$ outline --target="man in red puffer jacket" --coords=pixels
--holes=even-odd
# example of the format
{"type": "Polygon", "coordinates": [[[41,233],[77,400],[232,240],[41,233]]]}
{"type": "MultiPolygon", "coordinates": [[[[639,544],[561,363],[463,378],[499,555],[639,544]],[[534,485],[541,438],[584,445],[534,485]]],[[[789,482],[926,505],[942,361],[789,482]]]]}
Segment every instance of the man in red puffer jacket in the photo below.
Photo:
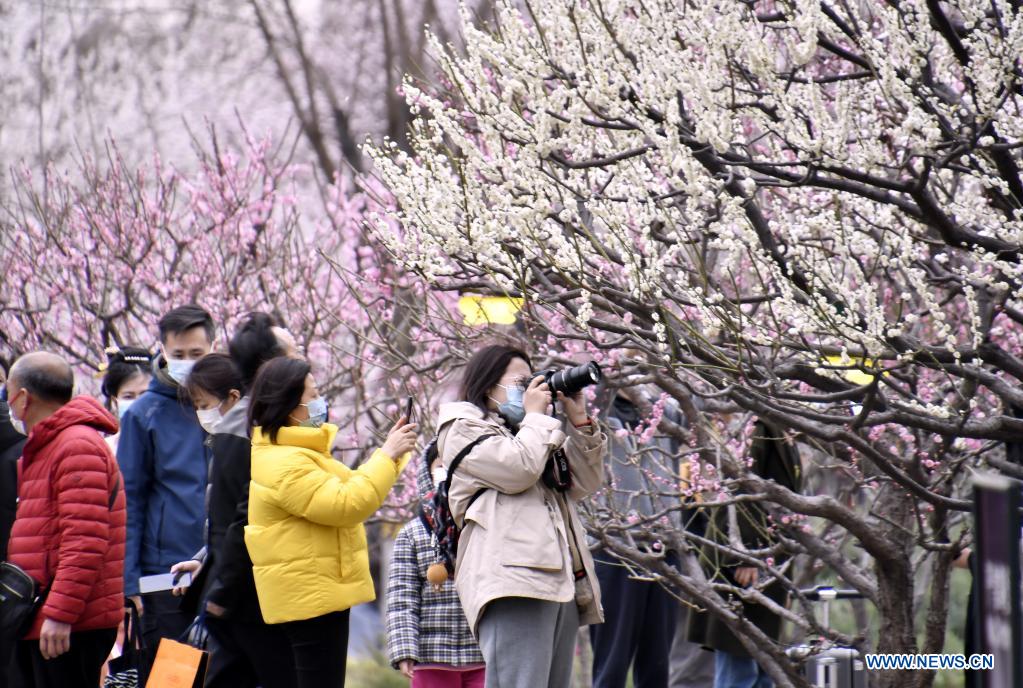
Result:
{"type": "Polygon", "coordinates": [[[123,611],[123,566],[125,547],[125,496],[118,467],[100,433],[116,433],[117,420],[91,397],[72,398],[74,379],[69,364],[54,354],[39,352],[22,356],[11,369],[6,388],[12,425],[29,436],[19,463],[18,507],[8,547],[8,559],[34,577],[48,593],[29,631],[16,650],[15,685],[30,688],[97,688],[101,667],[112,646],[123,611]]]}

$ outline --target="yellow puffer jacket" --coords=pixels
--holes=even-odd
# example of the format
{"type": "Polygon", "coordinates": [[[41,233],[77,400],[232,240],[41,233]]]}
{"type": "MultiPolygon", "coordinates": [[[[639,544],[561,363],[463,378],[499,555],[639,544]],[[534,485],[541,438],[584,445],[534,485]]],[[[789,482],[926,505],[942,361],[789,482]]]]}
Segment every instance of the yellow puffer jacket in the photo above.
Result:
{"type": "Polygon", "coordinates": [[[355,471],[332,458],[330,451],[338,427],[326,423],[319,428],[285,427],[279,431],[276,445],[257,427],[253,431],[248,513],[245,540],[252,562],[258,598],[264,619],[269,624],[313,618],[376,599],[370,571],[366,536],[362,523],[381,506],[406,461],[396,462],[379,449],[355,471]]]}

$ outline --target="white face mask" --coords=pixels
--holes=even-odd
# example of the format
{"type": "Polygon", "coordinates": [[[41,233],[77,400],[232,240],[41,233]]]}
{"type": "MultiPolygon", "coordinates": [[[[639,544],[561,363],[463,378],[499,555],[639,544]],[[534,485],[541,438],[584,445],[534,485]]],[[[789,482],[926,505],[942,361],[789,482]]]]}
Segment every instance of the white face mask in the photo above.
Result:
{"type": "Polygon", "coordinates": [[[437,486],[445,480],[447,476],[447,471],[443,466],[439,466],[433,470],[431,474],[435,488],[437,486]]]}
{"type": "Polygon", "coordinates": [[[214,434],[223,417],[218,407],[201,410],[196,410],[196,414],[198,418],[199,423],[208,434],[214,434]]]}
{"type": "Polygon", "coordinates": [[[130,407],[134,404],[137,399],[117,399],[117,411],[118,419],[122,420],[125,414],[130,407]]]}
{"type": "Polygon", "coordinates": [[[167,368],[167,374],[179,385],[184,385],[196,361],[185,359],[178,359],[166,358],[167,368]]]}
{"type": "Polygon", "coordinates": [[[28,434],[23,420],[16,417],[13,405],[8,405],[10,423],[19,434],[26,435],[28,434]]]}

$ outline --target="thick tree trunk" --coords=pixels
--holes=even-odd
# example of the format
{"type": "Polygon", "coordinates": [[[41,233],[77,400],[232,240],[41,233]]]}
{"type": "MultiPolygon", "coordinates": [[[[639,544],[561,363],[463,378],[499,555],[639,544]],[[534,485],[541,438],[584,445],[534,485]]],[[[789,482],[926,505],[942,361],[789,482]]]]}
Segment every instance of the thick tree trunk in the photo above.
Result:
{"type": "MultiPolygon", "coordinates": [[[[885,514],[886,518],[876,522],[888,542],[895,544],[899,553],[896,559],[876,559],[874,568],[877,578],[877,606],[880,624],[876,651],[880,653],[918,653],[915,636],[913,605],[914,580],[911,557],[915,543],[911,533],[904,524],[913,524],[912,498],[889,487],[875,506],[875,512],[885,514]]],[[[905,671],[878,672],[875,681],[876,688],[923,688],[920,673],[905,671]]]]}

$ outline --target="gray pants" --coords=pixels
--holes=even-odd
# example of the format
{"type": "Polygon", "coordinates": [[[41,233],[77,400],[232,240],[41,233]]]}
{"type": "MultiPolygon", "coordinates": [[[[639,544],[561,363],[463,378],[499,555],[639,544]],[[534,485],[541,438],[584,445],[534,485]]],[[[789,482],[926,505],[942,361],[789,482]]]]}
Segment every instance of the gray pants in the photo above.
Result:
{"type": "Polygon", "coordinates": [[[715,653],[701,648],[698,644],[686,641],[690,610],[686,605],[677,603],[677,627],[670,653],[670,688],[706,688],[713,687],[715,682],[715,653]]]}
{"type": "Polygon", "coordinates": [[[486,665],[486,688],[570,688],[579,618],[576,602],[558,603],[526,598],[509,597],[496,600],[487,606],[479,623],[479,643],[486,665]]]}

